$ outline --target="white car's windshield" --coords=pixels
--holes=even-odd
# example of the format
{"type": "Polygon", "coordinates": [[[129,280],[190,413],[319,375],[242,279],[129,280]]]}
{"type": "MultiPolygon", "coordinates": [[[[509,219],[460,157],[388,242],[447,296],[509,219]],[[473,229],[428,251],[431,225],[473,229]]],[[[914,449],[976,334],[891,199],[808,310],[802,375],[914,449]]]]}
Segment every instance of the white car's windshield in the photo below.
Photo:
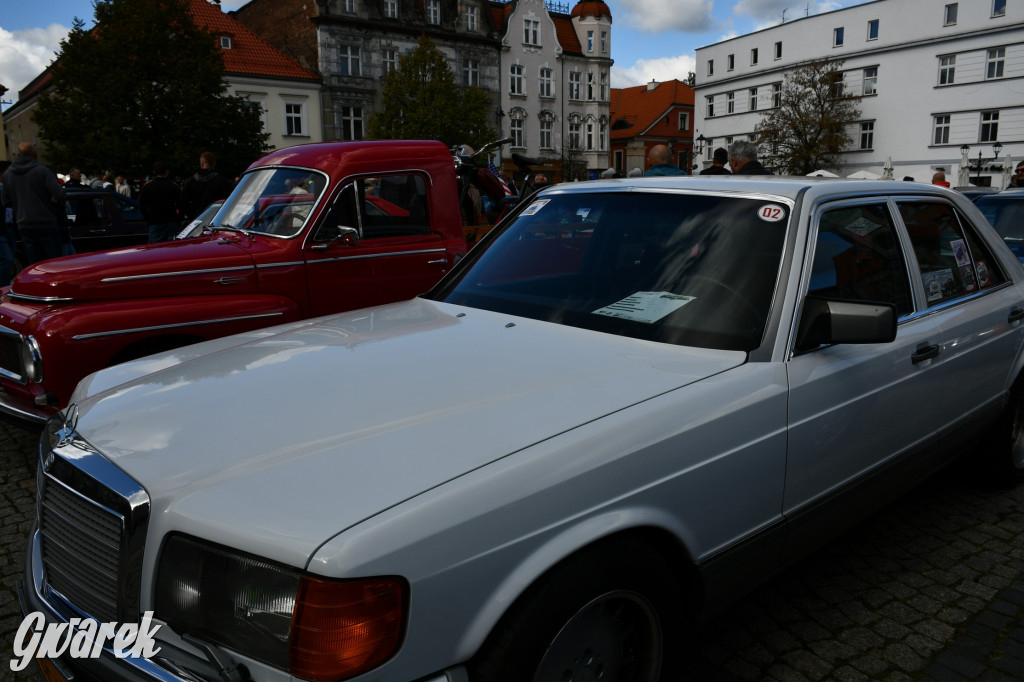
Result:
{"type": "Polygon", "coordinates": [[[778,277],[790,208],[781,201],[713,195],[632,191],[552,194],[533,200],[484,252],[468,256],[474,260],[459,277],[445,283],[432,296],[438,300],[605,332],[668,343],[733,350],[752,350],[761,343],[778,277]]]}
{"type": "Polygon", "coordinates": [[[238,185],[210,223],[212,228],[236,229],[283,237],[291,237],[300,233],[313,208],[327,185],[327,177],[317,172],[300,169],[278,168],[265,168],[248,173],[242,177],[238,185]]]}

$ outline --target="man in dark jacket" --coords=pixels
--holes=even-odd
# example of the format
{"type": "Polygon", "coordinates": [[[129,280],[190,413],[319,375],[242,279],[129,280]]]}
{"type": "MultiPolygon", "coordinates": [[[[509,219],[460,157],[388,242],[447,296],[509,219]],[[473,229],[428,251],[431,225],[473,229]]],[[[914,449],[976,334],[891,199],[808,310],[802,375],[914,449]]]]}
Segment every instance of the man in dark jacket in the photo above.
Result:
{"type": "Polygon", "coordinates": [[[154,164],[153,171],[155,177],[142,188],[140,195],[140,207],[149,226],[149,243],[173,240],[181,229],[180,218],[180,210],[181,188],[169,178],[169,166],[161,161],[154,164]]]}
{"type": "Polygon", "coordinates": [[[728,149],[729,159],[729,164],[734,175],[771,175],[771,173],[762,166],[757,159],[757,147],[753,142],[746,140],[739,140],[732,143],[728,149]]]}
{"type": "Polygon", "coordinates": [[[216,156],[211,152],[207,151],[200,154],[200,169],[190,178],[186,182],[182,192],[182,212],[186,220],[193,220],[214,201],[225,199],[230,193],[233,187],[233,183],[216,172],[216,156]]]}
{"type": "Polygon", "coordinates": [[[730,171],[725,166],[729,160],[728,151],[724,148],[715,148],[713,155],[713,165],[701,171],[700,175],[731,175],[730,171]]]}
{"type": "Polygon", "coordinates": [[[53,172],[39,163],[36,148],[30,143],[21,143],[11,166],[2,176],[2,193],[0,204],[13,207],[14,218],[24,249],[27,265],[43,260],[61,256],[64,243],[67,239],[64,190],[53,172]],[[65,224],[61,227],[59,217],[63,217],[65,224]]]}

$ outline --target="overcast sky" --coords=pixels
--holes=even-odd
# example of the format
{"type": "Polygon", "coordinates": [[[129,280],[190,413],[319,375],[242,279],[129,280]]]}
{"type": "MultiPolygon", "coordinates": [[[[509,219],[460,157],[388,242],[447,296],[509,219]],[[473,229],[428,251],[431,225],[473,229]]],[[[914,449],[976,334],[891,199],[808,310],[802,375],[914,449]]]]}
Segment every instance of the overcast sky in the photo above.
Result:
{"type": "MultiPolygon", "coordinates": [[[[657,80],[683,79],[694,69],[694,55],[696,48],[780,23],[785,15],[786,20],[863,3],[868,0],[738,0],[727,2],[708,0],[606,0],[613,17],[612,42],[612,87],[627,87],[657,80]]],[[[49,65],[76,16],[91,26],[93,15],[92,0],[47,0],[41,3],[18,0],[0,0],[0,83],[10,90],[3,98],[5,108],[16,100],[18,92],[49,65]]],[[[222,0],[221,5],[226,12],[246,4],[243,0],[222,0]]],[[[567,0],[566,5],[575,4],[575,0],[567,0]]]]}

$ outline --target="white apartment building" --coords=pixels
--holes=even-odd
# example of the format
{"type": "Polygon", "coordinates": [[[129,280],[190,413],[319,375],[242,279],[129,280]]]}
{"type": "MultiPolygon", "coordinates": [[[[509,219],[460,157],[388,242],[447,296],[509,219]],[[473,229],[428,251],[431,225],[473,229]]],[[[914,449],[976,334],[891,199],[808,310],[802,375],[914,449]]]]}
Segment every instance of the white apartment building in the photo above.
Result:
{"type": "MultiPolygon", "coordinates": [[[[1005,185],[1004,167],[1024,159],[1024,3],[1001,0],[963,0],[937,3],[930,0],[880,0],[807,17],[789,17],[779,25],[703,47],[696,50],[695,131],[707,140],[703,152],[707,166],[713,149],[737,139],[754,139],[754,130],[764,111],[776,105],[785,75],[813,59],[843,59],[844,88],[860,96],[861,119],[849,130],[854,142],[844,154],[842,176],[863,170],[882,176],[889,165],[896,180],[909,176],[926,183],[937,169],[945,171],[951,184],[1005,185]]],[[[761,150],[766,159],[770,164],[770,150],[761,150]]]]}
{"type": "Polygon", "coordinates": [[[611,14],[605,2],[598,0],[578,0],[569,13],[553,11],[544,0],[519,0],[508,5],[501,45],[502,90],[501,103],[503,115],[502,132],[513,139],[510,151],[540,159],[557,159],[568,149],[576,150],[587,169],[602,170],[608,168],[610,120],[611,14]]]}

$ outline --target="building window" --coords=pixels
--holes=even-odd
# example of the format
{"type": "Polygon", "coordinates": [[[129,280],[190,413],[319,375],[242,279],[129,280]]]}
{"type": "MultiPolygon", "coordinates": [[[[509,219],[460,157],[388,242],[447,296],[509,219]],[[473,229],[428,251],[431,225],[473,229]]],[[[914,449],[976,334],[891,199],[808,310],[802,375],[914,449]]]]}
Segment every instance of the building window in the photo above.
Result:
{"type": "Polygon", "coordinates": [[[518,119],[514,118],[510,120],[510,130],[512,141],[512,147],[525,148],[524,122],[523,119],[518,119]]]}
{"type": "Polygon", "coordinates": [[[877,67],[863,69],[863,85],[862,94],[865,96],[877,94],[877,67]]]}
{"type": "Polygon", "coordinates": [[[475,59],[466,59],[463,64],[464,84],[467,86],[479,86],[480,82],[480,70],[479,61],[475,59]]]}
{"type": "Polygon", "coordinates": [[[735,100],[733,91],[732,92],[727,93],[727,113],[730,114],[734,113],[734,108],[735,100]]]}
{"type": "Polygon", "coordinates": [[[778,60],[782,58],[782,42],[780,41],[774,44],[774,60],[778,60]]]}
{"type": "Polygon", "coordinates": [[[509,91],[511,95],[525,95],[523,79],[523,66],[518,64],[510,65],[510,89],[509,91]]]}
{"type": "Polygon", "coordinates": [[[540,68],[539,89],[539,95],[542,97],[553,97],[553,90],[552,86],[553,80],[553,72],[551,68],[545,68],[540,68]]]}
{"type": "Polygon", "coordinates": [[[397,49],[384,49],[382,59],[383,72],[385,76],[391,72],[397,70],[398,64],[397,49]]]}
{"type": "Polygon", "coordinates": [[[613,154],[614,158],[614,168],[621,173],[624,171],[624,150],[615,150],[613,154]]]}
{"type": "Polygon", "coordinates": [[[955,73],[955,68],[956,58],[954,54],[953,55],[940,57],[939,82],[940,85],[949,85],[954,83],[955,73]]]}
{"type": "Polygon", "coordinates": [[[340,111],[338,119],[342,140],[359,140],[363,139],[363,112],[362,107],[355,107],[343,106],[340,111]]]}
{"type": "Polygon", "coordinates": [[[759,52],[758,48],[752,48],[750,55],[751,55],[750,60],[751,65],[754,66],[758,64],[759,58],[759,52]]]}
{"type": "Polygon", "coordinates": [[[714,74],[714,60],[708,60],[707,67],[707,75],[709,76],[713,76],[714,74]]]}
{"type": "Polygon", "coordinates": [[[355,0],[341,0],[341,11],[344,13],[355,13],[355,0]]]}
{"type": "Polygon", "coordinates": [[[709,118],[714,117],[714,96],[706,96],[706,116],[709,118]]]}
{"type": "Polygon", "coordinates": [[[602,72],[600,75],[600,101],[608,101],[609,97],[608,78],[607,72],[602,72]]]}
{"type": "Polygon", "coordinates": [[[286,136],[300,136],[305,134],[305,113],[303,104],[298,102],[286,102],[284,107],[285,133],[286,136]]]}
{"type": "Polygon", "coordinates": [[[834,47],[841,47],[844,43],[844,27],[839,27],[834,29],[833,44],[834,47]]]}
{"type": "Polygon", "coordinates": [[[232,49],[232,38],[226,35],[222,35],[219,39],[220,48],[223,49],[228,50],[232,49]]]}
{"type": "Polygon", "coordinates": [[[361,75],[360,60],[360,49],[358,46],[342,45],[339,48],[339,73],[342,75],[357,76],[361,75]]]}
{"type": "Polygon", "coordinates": [[[729,54],[727,57],[727,71],[733,71],[735,66],[735,59],[733,54],[729,54]]]}
{"type": "Polygon", "coordinates": [[[998,137],[999,111],[989,111],[987,112],[981,112],[981,127],[979,139],[979,143],[993,143],[997,141],[998,137]]]}
{"type": "Polygon", "coordinates": [[[524,44],[538,46],[540,45],[539,36],[539,20],[526,19],[524,22],[524,44]]]}
{"type": "Polygon", "coordinates": [[[600,36],[600,50],[602,54],[606,54],[608,51],[607,43],[608,35],[607,31],[601,31],[600,36]]]}
{"type": "Polygon", "coordinates": [[[934,116],[934,125],[933,144],[940,145],[949,143],[950,125],[951,117],[947,115],[934,116]]]}
{"type": "Polygon", "coordinates": [[[553,121],[551,116],[543,116],[540,121],[540,136],[539,141],[541,149],[552,149],[553,147],[552,141],[553,121]]]}
{"type": "Polygon", "coordinates": [[[756,111],[758,108],[758,92],[757,88],[750,88],[749,91],[749,111],[756,111]]]}
{"type": "Polygon", "coordinates": [[[427,14],[427,24],[437,25],[441,25],[441,0],[427,0],[427,6],[426,4],[427,14]]]}
{"type": "Polygon", "coordinates": [[[570,121],[568,129],[569,141],[570,149],[581,149],[582,125],[580,121],[577,119],[570,121]]]}
{"type": "Polygon", "coordinates": [[[944,25],[948,26],[957,24],[958,6],[958,2],[945,5],[944,13],[944,25]]]}
{"type": "Polygon", "coordinates": [[[1000,17],[1005,16],[1006,8],[1006,0],[993,0],[992,17],[1000,17]]]}
{"type": "Polygon", "coordinates": [[[1004,73],[1005,47],[987,50],[986,65],[986,79],[1002,78],[1004,73]]]}
{"type": "Polygon", "coordinates": [[[477,6],[468,6],[466,13],[466,29],[470,31],[476,31],[478,27],[479,9],[477,6]]]}
{"type": "Polygon", "coordinates": [[[678,130],[683,131],[689,130],[689,112],[678,112],[678,130]]]}
{"type": "Polygon", "coordinates": [[[592,121],[588,121],[586,125],[586,150],[594,150],[594,125],[592,121]]]}
{"type": "Polygon", "coordinates": [[[782,93],[782,83],[774,83],[772,86],[772,99],[773,107],[777,108],[781,107],[782,93]]]}
{"type": "Polygon", "coordinates": [[[268,127],[266,105],[265,97],[260,95],[250,95],[239,93],[238,94],[247,98],[243,105],[250,110],[255,109],[260,119],[262,124],[261,128],[263,132],[268,132],[268,127]]]}
{"type": "Polygon", "coordinates": [[[607,149],[606,143],[607,135],[607,124],[605,121],[600,121],[599,127],[598,150],[603,151],[607,149]]]}
{"type": "Polygon", "coordinates": [[[581,73],[573,71],[569,75],[569,91],[568,95],[570,100],[581,100],[581,73]]]}
{"type": "Polygon", "coordinates": [[[385,18],[396,19],[399,17],[398,6],[398,0],[385,0],[384,5],[384,14],[385,18]]]}
{"type": "Polygon", "coordinates": [[[873,134],[874,122],[864,122],[860,124],[860,150],[869,150],[873,149],[873,134]]]}
{"type": "Polygon", "coordinates": [[[590,30],[592,31],[587,31],[587,51],[591,54],[594,50],[594,31],[590,30]]]}
{"type": "Polygon", "coordinates": [[[595,86],[595,75],[592,73],[587,73],[587,101],[594,101],[595,86]]]}

